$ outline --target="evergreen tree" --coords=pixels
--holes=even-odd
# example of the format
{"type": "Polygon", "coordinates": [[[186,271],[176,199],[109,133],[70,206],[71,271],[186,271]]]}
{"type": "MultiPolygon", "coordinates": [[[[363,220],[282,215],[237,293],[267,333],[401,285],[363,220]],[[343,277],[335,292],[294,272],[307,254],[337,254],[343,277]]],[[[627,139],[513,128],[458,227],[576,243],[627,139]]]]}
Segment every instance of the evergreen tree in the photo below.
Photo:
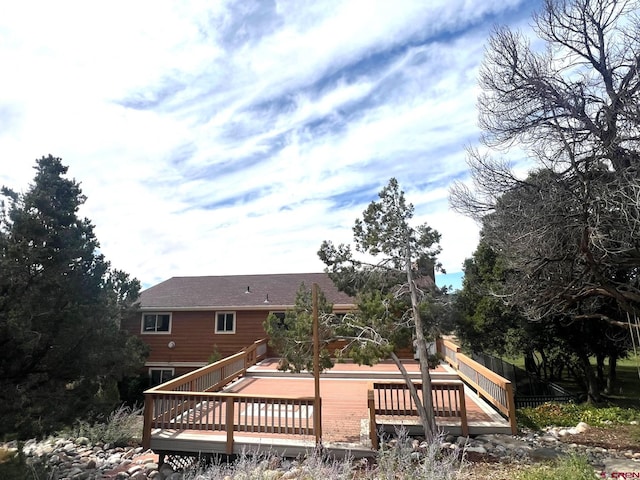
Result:
{"type": "Polygon", "coordinates": [[[0,434],[17,434],[22,437],[42,434],[80,417],[111,410],[118,401],[116,384],[123,376],[136,372],[141,366],[145,351],[141,343],[120,330],[120,321],[138,298],[139,282],[121,271],[113,270],[98,249],[99,245],[90,220],[78,217],[78,210],[85,200],[78,183],[65,177],[67,170],[58,157],[46,156],[37,161],[35,179],[24,194],[3,187],[0,220],[0,434]]]}
{"type": "Polygon", "coordinates": [[[438,304],[439,293],[433,281],[434,268],[442,268],[438,262],[440,234],[426,224],[411,226],[415,207],[406,201],[396,179],[392,178],[379,194],[379,201],[370,203],[363,213],[362,219],[357,219],[353,228],[355,254],[349,245],[335,245],[329,241],[322,242],[319,255],[333,281],[342,290],[358,297],[358,311],[344,321],[339,329],[347,341],[350,356],[359,362],[369,364],[389,356],[394,361],[403,375],[420,417],[426,437],[434,436],[436,428],[431,396],[430,363],[427,347],[427,338],[437,335],[439,317],[444,317],[444,307],[438,304]],[[395,352],[398,347],[404,347],[412,337],[421,372],[421,396],[417,391],[395,352]]]}

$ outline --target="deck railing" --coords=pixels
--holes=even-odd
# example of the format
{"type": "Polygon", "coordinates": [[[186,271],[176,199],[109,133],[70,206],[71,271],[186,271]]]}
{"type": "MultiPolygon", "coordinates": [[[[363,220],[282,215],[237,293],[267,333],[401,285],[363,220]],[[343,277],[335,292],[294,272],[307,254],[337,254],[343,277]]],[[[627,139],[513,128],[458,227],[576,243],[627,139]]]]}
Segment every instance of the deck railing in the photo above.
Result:
{"type": "MultiPolygon", "coordinates": [[[[234,432],[265,433],[301,435],[315,435],[314,413],[315,406],[313,397],[302,397],[296,398],[276,396],[260,396],[229,393],[186,392],[178,391],[156,391],[147,394],[145,401],[145,426],[149,424],[149,432],[153,429],[166,429],[180,431],[193,430],[226,433],[226,453],[233,454],[234,432]]],[[[145,447],[150,447],[150,438],[148,438],[145,447]]]]}
{"type": "MultiPolygon", "coordinates": [[[[373,382],[368,391],[368,402],[370,426],[370,437],[373,448],[378,449],[377,415],[390,417],[390,423],[407,421],[408,420],[415,422],[418,412],[414,401],[405,382],[373,382]]],[[[466,436],[469,432],[466,411],[464,388],[464,384],[459,381],[432,380],[432,396],[435,418],[459,418],[462,434],[466,436]]],[[[423,384],[414,382],[418,395],[422,399],[421,389],[423,384]]]]}
{"type": "Polygon", "coordinates": [[[147,391],[174,391],[197,392],[210,392],[219,390],[227,384],[244,374],[248,368],[254,365],[260,360],[265,358],[267,350],[267,339],[263,339],[255,342],[250,346],[235,354],[168,381],[152,388],[147,391]]]}
{"type": "Polygon", "coordinates": [[[446,362],[456,369],[461,379],[471,386],[481,396],[493,405],[509,420],[513,435],[517,433],[514,396],[512,382],[498,375],[466,355],[462,353],[460,347],[448,339],[439,339],[437,343],[438,351],[443,357],[446,362]]]}
{"type": "Polygon", "coordinates": [[[192,393],[216,392],[232,381],[244,374],[247,369],[266,357],[267,349],[267,339],[260,339],[236,354],[200,368],[145,391],[145,404],[143,434],[143,445],[149,449],[151,432],[155,419],[159,416],[163,418],[176,418],[173,411],[180,405],[184,405],[185,408],[191,404],[185,400],[179,401],[175,400],[172,405],[168,398],[178,398],[175,394],[184,394],[186,399],[192,393]],[[167,401],[157,403],[158,398],[164,398],[167,401]],[[166,409],[162,411],[161,405],[166,405],[166,409]]]}

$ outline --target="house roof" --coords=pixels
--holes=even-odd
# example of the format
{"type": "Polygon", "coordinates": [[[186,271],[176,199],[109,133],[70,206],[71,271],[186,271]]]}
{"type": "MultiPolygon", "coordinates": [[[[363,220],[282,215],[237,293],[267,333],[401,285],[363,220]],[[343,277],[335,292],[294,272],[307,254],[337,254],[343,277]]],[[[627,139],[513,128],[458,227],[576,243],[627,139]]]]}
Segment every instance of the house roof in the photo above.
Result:
{"type": "Polygon", "coordinates": [[[272,310],[279,307],[285,308],[294,306],[297,291],[303,282],[308,289],[316,282],[329,302],[334,304],[334,307],[354,305],[355,299],[339,291],[326,273],[295,273],[288,274],[239,275],[221,276],[173,277],[141,292],[140,299],[140,309],[145,310],[192,310],[237,309],[259,309],[272,310]]]}

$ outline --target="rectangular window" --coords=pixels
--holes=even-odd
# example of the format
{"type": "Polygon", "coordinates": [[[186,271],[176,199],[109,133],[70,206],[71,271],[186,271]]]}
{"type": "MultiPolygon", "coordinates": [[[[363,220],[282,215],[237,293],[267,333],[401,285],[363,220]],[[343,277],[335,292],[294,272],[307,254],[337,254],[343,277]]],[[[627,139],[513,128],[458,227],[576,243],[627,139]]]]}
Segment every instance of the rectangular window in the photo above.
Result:
{"type": "Polygon", "coordinates": [[[160,313],[148,314],[144,313],[142,319],[142,326],[141,333],[170,333],[171,329],[171,314],[167,313],[160,313]]]}
{"type": "Polygon", "coordinates": [[[235,312],[216,312],[216,322],[215,333],[235,333],[235,312]]]}
{"type": "Polygon", "coordinates": [[[279,320],[278,324],[280,328],[285,328],[285,321],[286,313],[284,312],[269,312],[279,320]]]}
{"type": "Polygon", "coordinates": [[[149,368],[149,374],[151,386],[155,386],[166,382],[173,378],[175,369],[171,368],[149,368]]]}

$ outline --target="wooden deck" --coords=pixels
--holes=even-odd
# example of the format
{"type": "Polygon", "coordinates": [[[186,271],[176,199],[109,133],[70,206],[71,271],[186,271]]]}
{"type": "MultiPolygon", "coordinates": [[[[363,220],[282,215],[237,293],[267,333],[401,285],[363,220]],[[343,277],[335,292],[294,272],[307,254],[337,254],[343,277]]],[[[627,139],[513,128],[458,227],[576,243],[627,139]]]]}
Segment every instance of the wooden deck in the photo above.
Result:
{"type": "MultiPolygon", "coordinates": [[[[337,455],[367,456],[373,454],[370,437],[369,424],[370,413],[367,402],[367,391],[375,381],[401,381],[402,378],[394,362],[384,362],[371,367],[361,366],[351,363],[339,364],[322,374],[320,382],[320,393],[322,404],[322,446],[337,455]]],[[[221,392],[252,397],[288,396],[301,398],[314,396],[314,378],[308,373],[294,374],[277,370],[277,359],[266,359],[245,370],[245,374],[226,387],[221,392]]],[[[151,430],[150,447],[157,452],[198,452],[210,454],[225,453],[228,437],[224,432],[216,432],[185,429],[158,428],[151,430]]],[[[233,433],[233,453],[239,453],[244,450],[273,449],[282,454],[294,456],[315,448],[315,434],[284,435],[276,433],[260,434],[237,431],[233,433]]],[[[475,394],[468,386],[464,388],[469,435],[485,433],[511,433],[511,424],[475,394]]],[[[390,431],[400,423],[411,431],[419,427],[414,417],[405,419],[378,417],[375,422],[390,431]]],[[[437,425],[444,431],[459,435],[462,431],[460,418],[436,417],[437,425]]],[[[431,373],[432,380],[457,381],[458,373],[447,365],[441,365],[431,373]]],[[[416,361],[407,361],[404,366],[419,382],[419,367],[416,361]]],[[[292,407],[303,410],[309,418],[313,415],[313,406],[292,407]]],[[[270,408],[266,404],[258,403],[256,408],[270,408]]],[[[287,417],[286,410],[279,415],[287,417]]]]}

